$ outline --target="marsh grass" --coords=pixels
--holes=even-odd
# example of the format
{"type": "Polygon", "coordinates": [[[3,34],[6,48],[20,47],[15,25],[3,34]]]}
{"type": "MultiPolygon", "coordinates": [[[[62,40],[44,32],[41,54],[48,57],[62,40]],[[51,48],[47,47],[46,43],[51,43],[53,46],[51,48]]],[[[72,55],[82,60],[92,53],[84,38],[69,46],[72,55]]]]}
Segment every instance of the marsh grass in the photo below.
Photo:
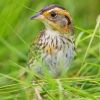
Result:
{"type": "MultiPolygon", "coordinates": [[[[75,8],[71,6],[75,3],[71,0],[68,0],[68,2],[64,1],[62,4],[60,1],[53,0],[41,2],[42,1],[37,1],[19,0],[16,1],[12,0],[6,0],[8,1],[1,0],[0,3],[0,8],[3,10],[0,10],[0,63],[0,100],[32,100],[35,95],[33,89],[37,86],[41,87],[41,94],[44,98],[44,100],[99,100],[100,98],[100,15],[97,20],[97,22],[95,17],[95,21],[96,25],[93,24],[91,29],[82,28],[83,22],[80,27],[78,25],[81,19],[80,18],[79,14],[77,13],[77,16],[75,24],[75,38],[76,52],[76,56],[72,63],[71,64],[67,74],[58,79],[54,79],[48,75],[48,73],[44,74],[46,75],[38,81],[38,84],[33,84],[32,80],[33,80],[34,73],[30,70],[28,68],[26,63],[27,61],[27,54],[31,43],[32,37],[34,37],[39,30],[41,30],[42,25],[41,24],[34,21],[32,24],[30,20],[29,21],[30,16],[34,13],[40,8],[50,3],[57,3],[62,5],[63,6],[67,5],[71,12],[73,8],[75,8]]],[[[74,13],[73,14],[74,17],[76,14],[74,13]]],[[[81,2],[80,3],[82,6],[81,2]]]]}

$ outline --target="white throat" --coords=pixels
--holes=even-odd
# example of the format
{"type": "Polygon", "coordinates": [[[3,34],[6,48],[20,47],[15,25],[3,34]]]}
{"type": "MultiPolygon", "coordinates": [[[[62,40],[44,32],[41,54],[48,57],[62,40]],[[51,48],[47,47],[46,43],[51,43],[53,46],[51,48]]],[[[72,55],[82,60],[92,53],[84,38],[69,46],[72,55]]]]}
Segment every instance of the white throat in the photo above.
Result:
{"type": "Polygon", "coordinates": [[[46,31],[45,31],[47,35],[48,35],[53,38],[54,37],[59,36],[60,33],[57,31],[52,29],[51,27],[47,26],[46,27],[46,31]]]}

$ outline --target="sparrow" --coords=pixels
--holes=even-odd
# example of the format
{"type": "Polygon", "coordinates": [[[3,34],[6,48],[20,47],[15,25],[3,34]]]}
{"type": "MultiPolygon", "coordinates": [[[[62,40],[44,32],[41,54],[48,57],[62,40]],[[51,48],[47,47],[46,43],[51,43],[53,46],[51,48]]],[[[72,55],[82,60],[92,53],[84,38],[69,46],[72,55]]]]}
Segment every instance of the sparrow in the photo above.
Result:
{"type": "MultiPolygon", "coordinates": [[[[48,73],[51,77],[56,78],[60,77],[63,73],[64,72],[66,72],[71,61],[74,56],[75,47],[74,46],[74,30],[73,26],[72,19],[68,11],[64,8],[57,5],[52,4],[52,5],[47,6],[42,9],[30,18],[33,20],[38,20],[42,22],[45,26],[45,29],[41,31],[41,32],[37,34],[36,38],[34,38],[31,46],[29,52],[28,61],[28,65],[32,71],[33,71],[34,75],[42,76],[46,74],[45,73],[49,72],[48,73]]],[[[38,89],[36,88],[35,87],[35,92],[38,98],[38,100],[42,100],[42,98],[38,89]]],[[[36,25],[34,28],[37,27],[36,25]]]]}
{"type": "MultiPolygon", "coordinates": [[[[33,38],[33,41],[29,51],[28,61],[28,65],[33,72],[38,75],[43,75],[45,74],[45,70],[47,70],[47,71],[51,76],[55,78],[60,77],[65,70],[69,68],[68,67],[71,61],[74,56],[75,47],[74,46],[74,30],[73,26],[72,19],[68,11],[64,8],[57,5],[52,4],[52,5],[47,6],[42,9],[30,18],[32,19],[30,20],[38,20],[42,22],[45,26],[45,29],[43,30],[39,33],[38,34],[34,40],[33,38]]],[[[35,27],[37,27],[36,25],[35,27]]]]}

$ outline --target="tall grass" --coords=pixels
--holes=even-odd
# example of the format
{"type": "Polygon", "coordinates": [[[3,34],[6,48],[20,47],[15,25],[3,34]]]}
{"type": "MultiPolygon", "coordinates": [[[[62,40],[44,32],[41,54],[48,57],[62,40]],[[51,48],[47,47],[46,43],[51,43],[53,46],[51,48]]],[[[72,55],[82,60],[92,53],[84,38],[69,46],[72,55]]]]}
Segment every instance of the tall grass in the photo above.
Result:
{"type": "Polygon", "coordinates": [[[93,1],[95,0],[87,0],[85,5],[85,3],[84,3],[80,0],[76,2],[72,0],[63,0],[63,3],[59,0],[42,1],[38,0],[30,0],[32,1],[26,0],[5,0],[7,1],[1,0],[0,3],[0,100],[32,100],[35,94],[34,93],[34,87],[38,86],[42,88],[41,93],[41,94],[44,98],[44,100],[99,100],[100,98],[100,18],[99,16],[96,22],[96,19],[98,14],[100,13],[99,0],[93,1]],[[32,37],[35,37],[39,31],[43,28],[41,23],[35,22],[37,21],[31,22],[29,17],[40,9],[45,5],[51,4],[55,3],[59,4],[69,10],[72,14],[75,28],[75,38],[76,52],[76,56],[72,63],[71,62],[70,68],[65,76],[62,77],[58,79],[52,79],[49,75],[43,76],[45,77],[40,80],[39,79],[39,84],[32,84],[32,80],[34,75],[34,73],[28,69],[27,64],[27,55],[32,39],[32,37]],[[90,5],[95,5],[91,7],[90,5]]]}

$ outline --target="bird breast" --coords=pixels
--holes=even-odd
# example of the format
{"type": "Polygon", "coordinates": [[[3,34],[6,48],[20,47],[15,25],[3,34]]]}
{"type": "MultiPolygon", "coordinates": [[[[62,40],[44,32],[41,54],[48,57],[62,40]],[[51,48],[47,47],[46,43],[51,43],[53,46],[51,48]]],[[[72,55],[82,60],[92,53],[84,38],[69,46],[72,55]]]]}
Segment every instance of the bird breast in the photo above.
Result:
{"type": "Polygon", "coordinates": [[[39,46],[40,44],[41,54],[43,60],[49,68],[52,75],[56,77],[57,76],[61,74],[62,70],[64,70],[65,67],[68,66],[69,63],[73,56],[74,46],[72,41],[68,36],[67,38],[64,34],[62,35],[61,35],[57,33],[51,34],[53,33],[49,34],[45,33],[40,37],[39,46]]]}

